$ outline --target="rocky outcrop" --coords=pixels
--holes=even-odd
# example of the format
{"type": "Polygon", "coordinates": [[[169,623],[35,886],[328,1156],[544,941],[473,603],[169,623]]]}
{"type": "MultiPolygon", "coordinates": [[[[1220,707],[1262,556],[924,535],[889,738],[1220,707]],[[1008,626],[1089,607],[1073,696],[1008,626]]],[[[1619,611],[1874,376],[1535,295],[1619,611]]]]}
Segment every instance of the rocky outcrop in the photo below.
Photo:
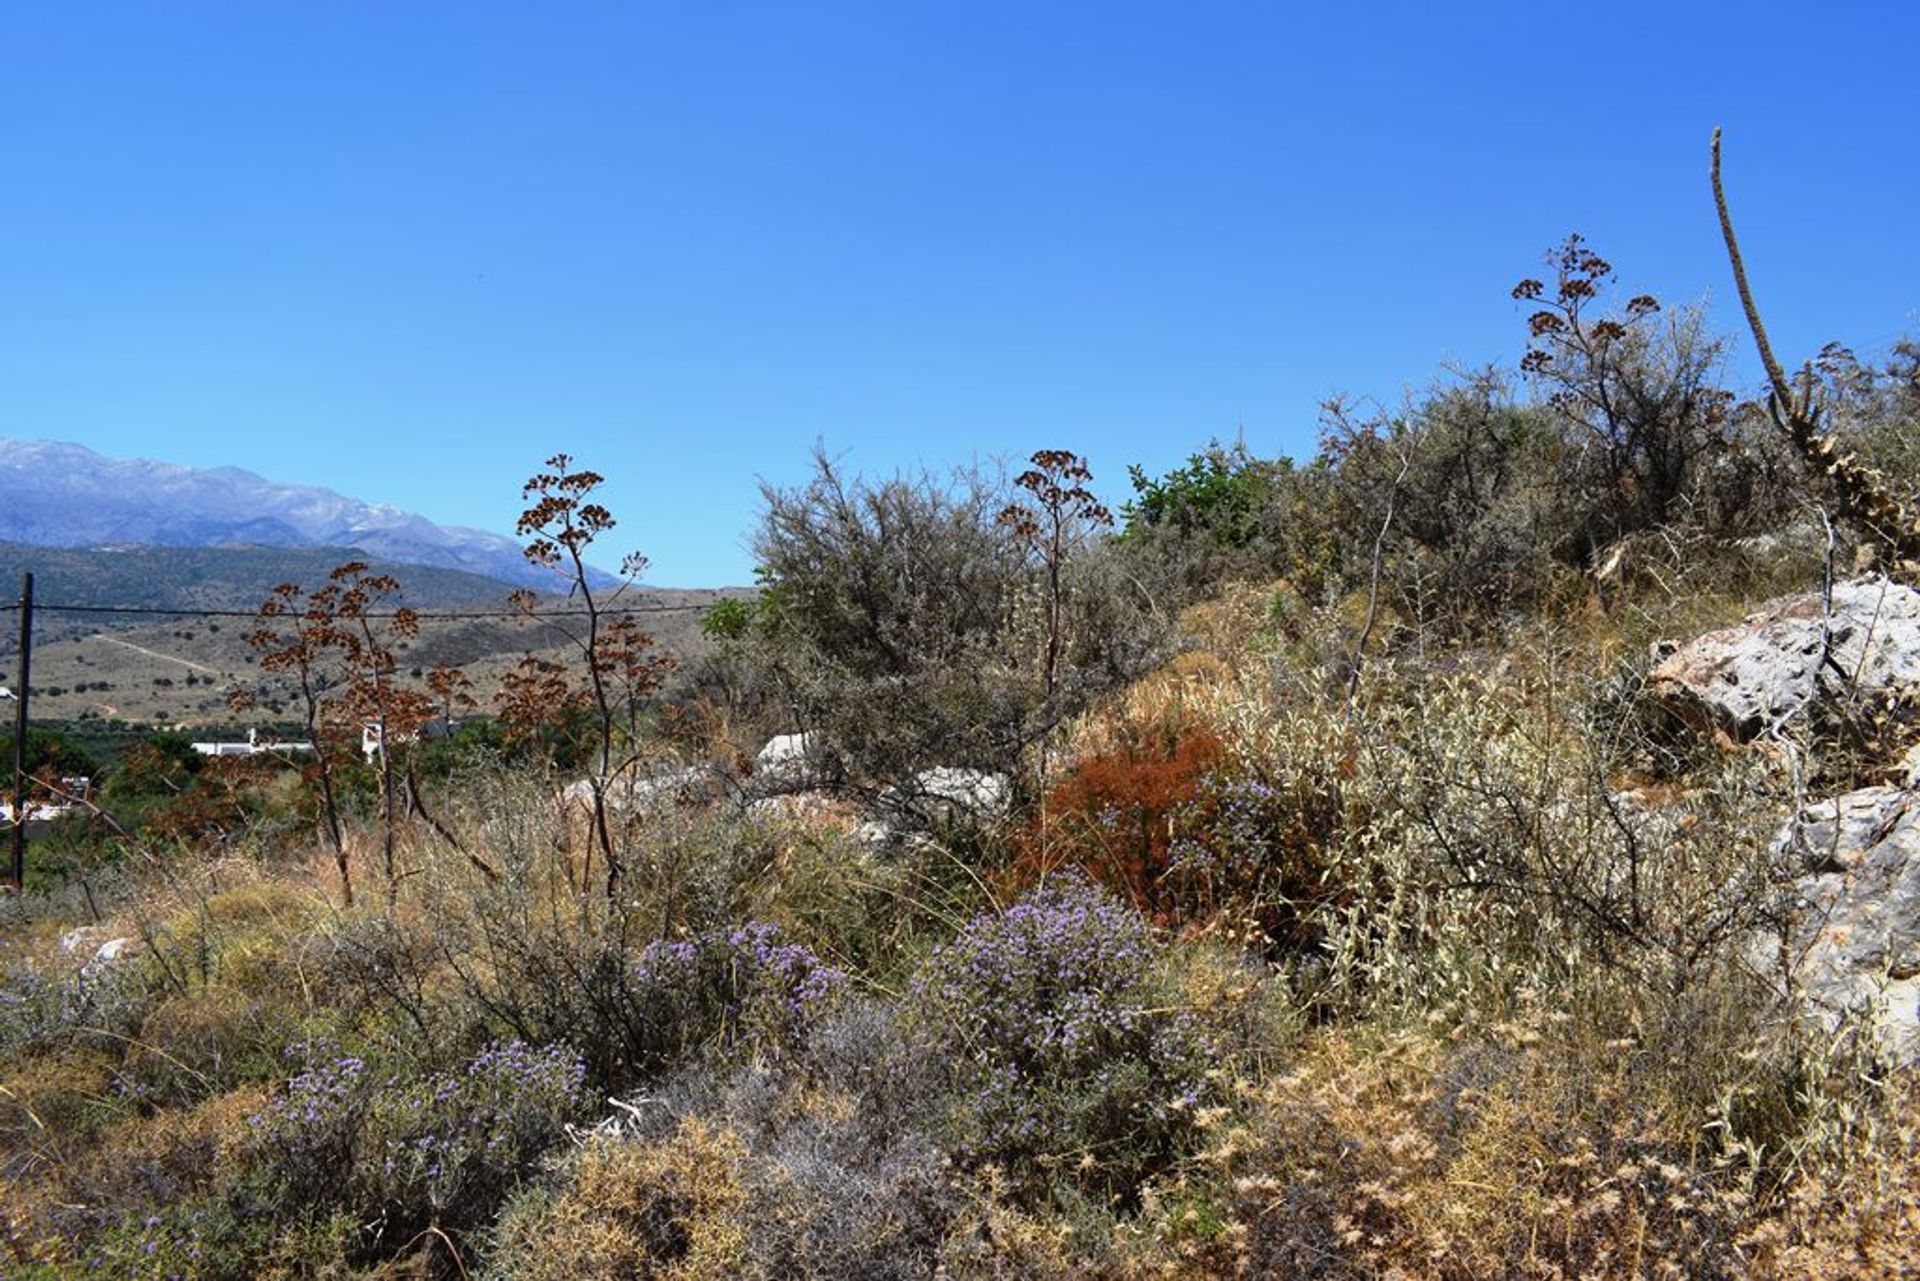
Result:
{"type": "Polygon", "coordinates": [[[67,932],[60,940],[60,948],[66,955],[84,958],[78,973],[82,980],[95,978],[103,971],[134,955],[140,944],[131,937],[111,935],[104,927],[79,927],[67,932]]]}
{"type": "Polygon", "coordinates": [[[1784,827],[1771,850],[1774,866],[1789,886],[1779,928],[1761,933],[1750,944],[1750,961],[1802,1001],[1806,1009],[1831,1027],[1847,1015],[1869,1014],[1884,1050],[1903,1063],[1920,1059],[1920,792],[1911,787],[1872,787],[1809,806],[1784,827]]]}
{"type": "Polygon", "coordinates": [[[926,844],[940,834],[982,830],[1006,821],[1012,813],[1013,793],[1012,781],[1006,774],[959,767],[938,767],[920,772],[882,793],[869,818],[852,832],[856,843],[873,852],[886,853],[926,844]]]}
{"type": "Polygon", "coordinates": [[[860,812],[857,806],[847,799],[828,792],[812,790],[776,793],[747,800],[740,811],[744,817],[757,822],[820,827],[827,826],[851,827],[860,820],[860,812]]]}
{"type": "MultiPolygon", "coordinates": [[[[1884,775],[1890,785],[1862,788],[1805,807],[1782,826],[1769,850],[1765,869],[1778,892],[1768,926],[1748,937],[1747,959],[1805,1014],[1834,1029],[1845,1019],[1865,1017],[1873,1028],[1881,1051],[1902,1062],[1920,1061],[1920,746],[1916,746],[1884,775]]],[[[1829,600],[1818,591],[1776,600],[1737,625],[1679,645],[1661,645],[1649,681],[1653,697],[1698,728],[1744,741],[1799,718],[1827,701],[1920,697],[1920,592],[1879,577],[1836,583],[1829,600]]]]}
{"type": "Polygon", "coordinates": [[[1718,730],[1743,741],[1788,721],[1823,698],[1920,694],[1920,591],[1883,579],[1861,579],[1835,585],[1830,610],[1819,591],[1774,601],[1736,626],[1710,633],[1672,649],[1649,673],[1650,691],[1662,704],[1702,730],[1718,730]]]}
{"type": "MultiPolygon", "coordinates": [[[[1009,819],[1015,802],[1012,780],[1005,774],[959,767],[939,767],[918,772],[900,783],[876,792],[847,786],[835,755],[815,733],[790,733],[771,737],[756,755],[751,770],[743,778],[717,767],[696,765],[647,774],[624,774],[608,782],[604,795],[609,813],[627,819],[726,804],[730,812],[758,823],[838,830],[870,854],[891,855],[960,831],[986,829],[1009,819]]],[[[561,790],[561,801],[585,811],[592,807],[592,780],[581,779],[561,790]]]]}

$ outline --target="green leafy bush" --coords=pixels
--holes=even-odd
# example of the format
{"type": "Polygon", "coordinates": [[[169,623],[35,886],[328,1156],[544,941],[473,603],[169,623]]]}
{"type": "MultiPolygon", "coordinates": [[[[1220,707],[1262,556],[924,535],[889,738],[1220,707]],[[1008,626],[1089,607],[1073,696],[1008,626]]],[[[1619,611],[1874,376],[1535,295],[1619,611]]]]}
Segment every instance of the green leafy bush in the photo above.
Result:
{"type": "Polygon", "coordinates": [[[1123,525],[1118,540],[1130,563],[1139,569],[1171,603],[1184,604],[1229,579],[1266,578],[1285,572],[1281,543],[1287,532],[1276,517],[1283,493],[1298,483],[1291,459],[1263,460],[1254,456],[1241,441],[1227,448],[1216,441],[1161,477],[1150,477],[1137,465],[1128,468],[1134,496],[1121,509],[1123,525]]]}

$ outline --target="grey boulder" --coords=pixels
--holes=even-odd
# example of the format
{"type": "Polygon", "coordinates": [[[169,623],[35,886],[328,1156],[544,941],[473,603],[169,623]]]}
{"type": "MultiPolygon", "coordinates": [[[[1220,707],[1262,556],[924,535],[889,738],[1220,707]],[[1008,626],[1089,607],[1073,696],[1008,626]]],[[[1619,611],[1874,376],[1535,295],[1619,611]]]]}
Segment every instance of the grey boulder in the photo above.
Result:
{"type": "Polygon", "coordinates": [[[1920,792],[1904,787],[1870,787],[1809,806],[1785,825],[1771,849],[1773,864],[1788,885],[1778,927],[1757,934],[1749,944],[1749,961],[1803,1003],[1805,1010],[1831,1029],[1847,1016],[1868,1016],[1883,1050],[1901,1063],[1920,1059],[1920,792]]]}
{"type": "Polygon", "coordinates": [[[1700,729],[1721,731],[1743,741],[1794,718],[1820,698],[1920,693],[1920,592],[1879,577],[1836,583],[1829,610],[1819,591],[1776,600],[1734,627],[1708,633],[1673,649],[1649,673],[1650,692],[1664,705],[1700,729]]]}

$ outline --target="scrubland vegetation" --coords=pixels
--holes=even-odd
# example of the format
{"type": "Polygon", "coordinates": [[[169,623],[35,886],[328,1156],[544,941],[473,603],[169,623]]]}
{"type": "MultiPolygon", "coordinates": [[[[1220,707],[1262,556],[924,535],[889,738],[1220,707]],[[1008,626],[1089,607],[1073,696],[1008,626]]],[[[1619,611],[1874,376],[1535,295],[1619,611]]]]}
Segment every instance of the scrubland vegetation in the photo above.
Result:
{"type": "MultiPolygon", "coordinates": [[[[300,770],[214,776],[156,748],[120,787],[142,806],[37,892],[6,903],[0,1076],[7,1270],[25,1277],[1483,1277],[1896,1275],[1920,1266],[1920,1099],[1863,1027],[1805,1024],[1752,966],[1746,944],[1779,906],[1766,846],[1805,796],[1878,779],[1914,735],[1910,709],[1805,717],[1745,750],[1699,736],[1647,697],[1650,643],[1737,619],[1756,602],[1877,554],[1879,531],[1827,517],[1828,495],[1763,412],[1719,387],[1722,341],[1644,295],[1613,304],[1608,265],[1572,239],[1515,295],[1535,309],[1520,369],[1455,372],[1399,410],[1329,406],[1318,455],[1294,462],[1214,444],[1107,513],[1073,454],[1046,450],[1011,480],[983,471],[860,479],[823,457],[809,485],[765,493],[759,597],[711,613],[712,652],[669,673],[603,598],[572,666],[536,662],[461,740],[408,745],[398,731],[459,695],[399,678],[356,573],[276,594],[259,652],[309,675],[315,733],[388,717],[393,750],[383,772],[338,751],[300,770]],[[803,803],[757,804],[751,760],[768,735],[797,729],[820,743],[803,803]],[[1006,814],[912,804],[927,769],[1004,772],[1014,795],[1006,814]],[[719,781],[701,796],[639,799],[632,782],[694,763],[719,781]]],[[[1814,371],[1834,429],[1914,500],[1920,350],[1903,343],[1879,366],[1831,348],[1814,371]]],[[[613,518],[592,505],[593,477],[562,457],[528,487],[532,555],[571,576],[613,518]]]]}

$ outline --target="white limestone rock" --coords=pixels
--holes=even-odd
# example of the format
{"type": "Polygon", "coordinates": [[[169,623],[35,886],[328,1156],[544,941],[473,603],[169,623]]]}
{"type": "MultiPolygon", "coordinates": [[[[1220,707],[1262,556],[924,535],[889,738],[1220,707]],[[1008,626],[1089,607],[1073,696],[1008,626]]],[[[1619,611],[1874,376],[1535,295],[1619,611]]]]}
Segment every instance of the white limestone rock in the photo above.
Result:
{"type": "Polygon", "coordinates": [[[775,735],[761,748],[755,758],[750,788],[755,795],[766,796],[814,789],[827,779],[829,755],[821,736],[812,732],[775,735]]]}
{"type": "Polygon", "coordinates": [[[1816,699],[1844,694],[1920,693],[1920,591],[1878,577],[1836,583],[1830,613],[1818,591],[1774,601],[1736,626],[1701,636],[1674,649],[1650,672],[1650,690],[1657,699],[1694,725],[1744,741],[1805,711],[1816,699]]]}
{"type": "MultiPolygon", "coordinates": [[[[626,815],[665,813],[676,808],[696,807],[715,800],[725,791],[726,779],[712,767],[694,765],[653,774],[623,775],[609,780],[605,788],[605,800],[609,812],[626,815]]],[[[562,789],[562,798],[566,803],[591,810],[594,784],[588,779],[578,779],[562,789]]]]}
{"type": "Polygon", "coordinates": [[[1762,932],[1749,942],[1749,961],[1804,1001],[1808,1013],[1831,1027],[1848,1014],[1870,1013],[1883,1049],[1900,1062],[1920,1060],[1920,791],[1898,787],[1871,787],[1810,806],[1784,826],[1771,851],[1775,867],[1790,880],[1783,930],[1762,932]]]}
{"type": "Polygon", "coordinates": [[[889,791],[884,800],[884,806],[924,826],[986,826],[1003,821],[1010,815],[1013,795],[1011,780],[1003,773],[956,767],[938,767],[916,773],[905,783],[889,791]]]}

